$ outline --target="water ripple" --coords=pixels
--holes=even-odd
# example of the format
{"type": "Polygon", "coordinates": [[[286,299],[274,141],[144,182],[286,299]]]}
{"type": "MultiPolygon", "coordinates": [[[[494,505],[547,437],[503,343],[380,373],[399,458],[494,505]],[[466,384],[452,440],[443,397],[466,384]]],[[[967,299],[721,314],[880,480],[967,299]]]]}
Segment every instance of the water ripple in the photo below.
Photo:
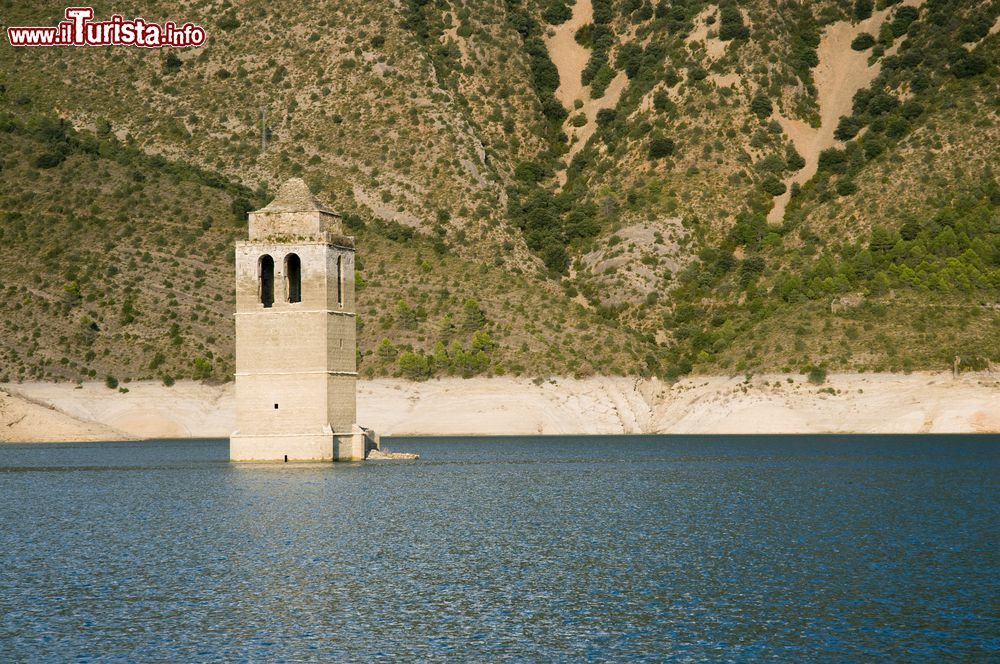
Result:
{"type": "Polygon", "coordinates": [[[200,441],[0,447],[0,651],[5,661],[557,661],[987,660],[1000,658],[998,535],[1000,529],[1000,440],[996,437],[840,437],[618,437],[394,439],[390,448],[421,453],[421,462],[360,465],[228,464],[225,441],[200,441]]]}

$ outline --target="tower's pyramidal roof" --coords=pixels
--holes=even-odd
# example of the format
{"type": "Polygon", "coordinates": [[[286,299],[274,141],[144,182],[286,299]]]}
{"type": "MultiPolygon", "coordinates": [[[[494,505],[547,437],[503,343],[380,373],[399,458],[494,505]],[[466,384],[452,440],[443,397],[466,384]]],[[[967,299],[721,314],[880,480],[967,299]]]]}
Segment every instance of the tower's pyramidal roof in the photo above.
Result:
{"type": "Polygon", "coordinates": [[[300,178],[290,178],[282,184],[273,200],[266,206],[259,211],[264,212],[287,212],[318,211],[333,213],[328,207],[324,205],[312,194],[304,180],[300,178]]]}

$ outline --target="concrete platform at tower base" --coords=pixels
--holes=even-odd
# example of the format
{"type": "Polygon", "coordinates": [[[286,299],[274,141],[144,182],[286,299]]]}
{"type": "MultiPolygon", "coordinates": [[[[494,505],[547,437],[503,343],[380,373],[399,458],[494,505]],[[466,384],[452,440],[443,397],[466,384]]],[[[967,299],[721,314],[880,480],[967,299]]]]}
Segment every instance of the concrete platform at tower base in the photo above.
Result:
{"type": "Polygon", "coordinates": [[[245,462],[302,462],[363,461],[369,450],[379,448],[379,436],[373,432],[358,427],[355,431],[348,433],[320,432],[321,433],[244,435],[236,432],[230,436],[230,460],[245,462]]]}

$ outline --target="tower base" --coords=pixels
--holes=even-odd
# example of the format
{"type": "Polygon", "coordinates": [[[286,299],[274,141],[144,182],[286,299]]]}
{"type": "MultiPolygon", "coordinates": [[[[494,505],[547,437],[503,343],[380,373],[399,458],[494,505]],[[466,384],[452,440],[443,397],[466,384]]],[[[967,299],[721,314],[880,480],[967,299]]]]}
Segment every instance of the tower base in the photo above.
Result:
{"type": "Polygon", "coordinates": [[[230,438],[230,460],[252,462],[308,462],[331,461],[364,461],[369,449],[379,449],[379,436],[370,430],[354,425],[350,433],[335,432],[328,426],[318,433],[284,434],[243,434],[235,431],[230,438]]]}

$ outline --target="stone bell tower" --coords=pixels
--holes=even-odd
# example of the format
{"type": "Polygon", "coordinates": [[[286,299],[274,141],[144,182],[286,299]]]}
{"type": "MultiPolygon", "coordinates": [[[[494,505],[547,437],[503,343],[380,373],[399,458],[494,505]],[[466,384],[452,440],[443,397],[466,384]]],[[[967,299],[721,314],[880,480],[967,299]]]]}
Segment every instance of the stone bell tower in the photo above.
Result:
{"type": "Polygon", "coordinates": [[[355,319],[354,238],[344,235],[338,215],[317,202],[302,179],[294,178],[284,183],[272,203],[249,215],[249,239],[236,244],[236,349],[235,364],[236,430],[230,438],[231,461],[275,461],[364,460],[367,446],[378,446],[374,435],[356,425],[356,330],[355,319]]]}

